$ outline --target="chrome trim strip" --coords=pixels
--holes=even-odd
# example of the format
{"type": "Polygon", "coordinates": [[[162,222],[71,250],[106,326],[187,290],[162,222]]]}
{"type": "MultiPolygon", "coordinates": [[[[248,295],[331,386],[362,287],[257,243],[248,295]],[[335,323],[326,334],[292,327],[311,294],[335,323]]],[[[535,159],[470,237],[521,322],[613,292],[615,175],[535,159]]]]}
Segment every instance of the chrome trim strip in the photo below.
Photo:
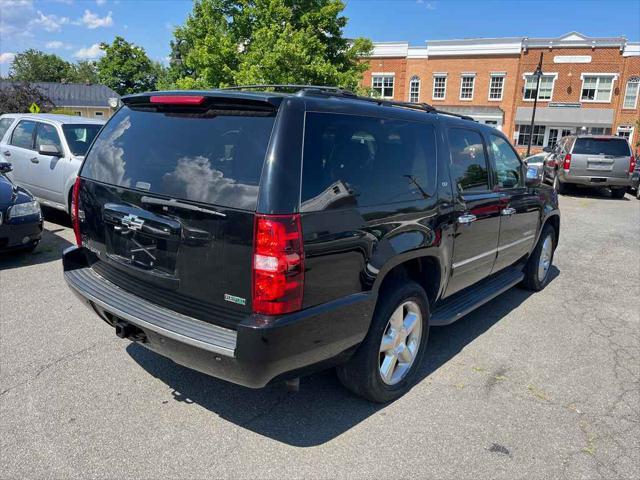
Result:
{"type": "Polygon", "coordinates": [[[454,269],[465,265],[478,260],[492,254],[498,253],[509,248],[513,247],[526,241],[534,238],[534,235],[530,235],[523,238],[510,243],[472,257],[453,264],[452,267],[454,269]]]}
{"type": "Polygon", "coordinates": [[[467,259],[461,261],[453,264],[452,267],[454,269],[467,264],[478,260],[489,255],[497,253],[497,249],[493,249],[491,250],[483,253],[467,259]]]}
{"type": "Polygon", "coordinates": [[[530,235],[525,237],[505,245],[499,246],[497,250],[499,252],[517,245],[534,238],[534,235],[530,235]]]}

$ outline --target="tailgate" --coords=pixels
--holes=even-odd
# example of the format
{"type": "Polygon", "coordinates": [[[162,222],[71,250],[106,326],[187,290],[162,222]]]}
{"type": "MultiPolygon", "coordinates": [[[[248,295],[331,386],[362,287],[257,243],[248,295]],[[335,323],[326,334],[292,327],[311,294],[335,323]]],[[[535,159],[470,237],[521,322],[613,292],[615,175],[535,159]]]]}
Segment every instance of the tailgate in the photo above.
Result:
{"type": "Polygon", "coordinates": [[[572,155],[570,174],[574,175],[623,178],[628,177],[629,169],[629,165],[631,154],[628,142],[622,138],[598,138],[600,137],[587,138],[581,137],[576,140],[572,155]]]}
{"type": "Polygon", "coordinates": [[[92,268],[117,286],[159,305],[201,320],[232,326],[251,311],[252,253],[254,214],[261,172],[274,121],[275,111],[224,111],[210,106],[196,110],[174,111],[165,106],[155,109],[147,107],[133,108],[124,106],[109,122],[100,133],[89,153],[81,171],[80,203],[83,244],[95,254],[98,260],[92,268]]]}

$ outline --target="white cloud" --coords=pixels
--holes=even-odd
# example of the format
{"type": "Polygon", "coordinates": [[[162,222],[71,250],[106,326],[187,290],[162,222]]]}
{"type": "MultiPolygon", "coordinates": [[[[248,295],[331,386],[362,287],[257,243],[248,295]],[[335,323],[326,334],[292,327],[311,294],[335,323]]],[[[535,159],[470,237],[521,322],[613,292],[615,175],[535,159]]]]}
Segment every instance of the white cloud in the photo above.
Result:
{"type": "Polygon", "coordinates": [[[0,34],[18,36],[27,34],[29,27],[35,13],[33,10],[33,5],[31,0],[0,0],[0,34]]]}
{"type": "Polygon", "coordinates": [[[434,2],[427,2],[426,4],[426,8],[429,10],[436,10],[436,3],[434,2]]]}
{"type": "Polygon", "coordinates": [[[74,56],[79,59],[96,59],[103,55],[104,55],[104,51],[100,49],[100,44],[94,44],[91,46],[82,48],[75,52],[74,56]]]}
{"type": "Polygon", "coordinates": [[[106,4],[107,0],[96,0],[96,4],[99,6],[106,4]]]}
{"type": "Polygon", "coordinates": [[[101,18],[98,14],[94,13],[89,10],[85,10],[81,21],[86,27],[90,29],[94,29],[102,27],[109,27],[113,25],[112,12],[108,12],[107,16],[101,18]]]}
{"type": "Polygon", "coordinates": [[[71,45],[65,43],[61,41],[55,40],[54,41],[50,41],[45,44],[45,47],[48,49],[55,50],[64,49],[68,50],[72,48],[71,45]]]}
{"type": "Polygon", "coordinates": [[[15,57],[15,53],[9,52],[3,52],[5,53],[0,53],[0,64],[8,64],[12,62],[15,57]]]}
{"type": "Polygon", "coordinates": [[[38,17],[31,21],[31,24],[35,25],[36,29],[40,27],[48,32],[52,32],[59,31],[62,26],[69,23],[69,19],[66,17],[60,17],[53,14],[47,15],[42,12],[38,10],[36,13],[38,17]]]}

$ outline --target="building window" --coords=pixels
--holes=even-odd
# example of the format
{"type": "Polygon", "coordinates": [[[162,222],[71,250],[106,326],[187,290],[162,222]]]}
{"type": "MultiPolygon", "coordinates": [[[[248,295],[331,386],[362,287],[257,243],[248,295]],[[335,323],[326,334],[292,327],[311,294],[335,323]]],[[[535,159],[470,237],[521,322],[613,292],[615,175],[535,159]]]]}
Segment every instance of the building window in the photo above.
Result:
{"type": "Polygon", "coordinates": [[[81,116],[81,112],[80,111],[76,111],[73,113],[77,116],[81,116]]]}
{"type": "Polygon", "coordinates": [[[462,75],[461,80],[460,96],[460,100],[472,100],[473,98],[475,77],[474,75],[462,75]]]}
{"type": "MultiPolygon", "coordinates": [[[[517,125],[517,131],[518,135],[516,144],[519,146],[528,146],[531,129],[531,125],[517,125]]],[[[533,146],[538,146],[542,147],[544,144],[545,126],[539,125],[535,125],[533,131],[533,136],[531,144],[533,146]]]]}
{"type": "Polygon", "coordinates": [[[613,84],[615,77],[614,75],[599,76],[593,75],[584,75],[581,96],[581,101],[586,102],[610,102],[612,94],[613,84]]]}
{"type": "Polygon", "coordinates": [[[432,98],[437,100],[438,99],[445,99],[446,95],[446,91],[447,77],[446,75],[434,75],[433,91],[432,98]]]}
{"type": "Polygon", "coordinates": [[[639,94],[640,86],[640,77],[633,77],[627,82],[625,95],[623,105],[623,109],[635,109],[636,107],[639,94]]]}
{"type": "Polygon", "coordinates": [[[503,75],[491,75],[490,79],[489,94],[489,100],[500,101],[503,97],[503,93],[505,76],[503,75]]]}
{"type": "MultiPolygon", "coordinates": [[[[543,75],[541,79],[538,94],[538,100],[549,101],[552,99],[554,83],[557,75],[543,75]]],[[[534,100],[535,93],[537,82],[535,75],[525,75],[524,100],[534,100]]]]}
{"type": "Polygon", "coordinates": [[[394,95],[394,75],[386,74],[382,75],[378,75],[374,74],[372,77],[372,87],[375,92],[382,98],[387,98],[391,99],[394,95]]]}
{"type": "Polygon", "coordinates": [[[409,101],[415,103],[419,102],[420,84],[420,78],[417,76],[413,76],[410,81],[409,96],[409,101]]]}
{"type": "Polygon", "coordinates": [[[616,135],[620,137],[624,138],[630,141],[633,135],[633,126],[629,125],[619,125],[617,129],[616,135]]]}
{"type": "Polygon", "coordinates": [[[97,111],[93,113],[95,114],[93,115],[98,116],[103,116],[103,112],[99,111],[97,111]]]}

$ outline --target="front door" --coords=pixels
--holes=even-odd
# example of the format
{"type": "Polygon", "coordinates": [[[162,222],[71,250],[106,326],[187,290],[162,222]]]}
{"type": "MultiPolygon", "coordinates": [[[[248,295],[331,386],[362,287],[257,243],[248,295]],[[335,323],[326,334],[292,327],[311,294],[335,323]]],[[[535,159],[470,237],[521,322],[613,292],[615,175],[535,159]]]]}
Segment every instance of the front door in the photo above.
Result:
{"type": "Polygon", "coordinates": [[[35,122],[28,120],[22,120],[15,126],[8,139],[7,144],[2,146],[2,150],[3,160],[11,162],[13,169],[9,176],[17,184],[32,191],[34,186],[30,183],[29,174],[32,164],[30,160],[36,156],[34,149],[35,122]]]}
{"type": "Polygon", "coordinates": [[[499,193],[492,191],[487,150],[481,134],[476,130],[465,128],[451,128],[448,132],[451,160],[451,178],[455,191],[455,215],[456,219],[452,271],[446,291],[447,296],[475,283],[490,274],[495,260],[499,232],[501,203],[499,193]]]}
{"type": "Polygon", "coordinates": [[[532,250],[535,239],[541,212],[540,202],[535,193],[525,187],[525,167],[507,140],[500,136],[490,134],[488,139],[490,154],[496,176],[496,185],[495,190],[501,194],[500,225],[500,232],[496,258],[493,266],[492,274],[514,264],[524,257],[532,250]]]}

